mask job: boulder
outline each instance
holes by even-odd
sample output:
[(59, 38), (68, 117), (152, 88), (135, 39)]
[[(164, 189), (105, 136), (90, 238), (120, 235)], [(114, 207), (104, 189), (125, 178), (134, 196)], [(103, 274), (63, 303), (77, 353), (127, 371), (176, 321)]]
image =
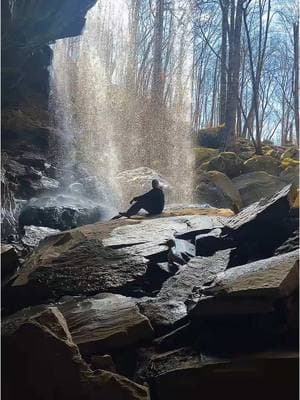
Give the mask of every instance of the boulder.
[(287, 166), (280, 174), (279, 176), (281, 180), (285, 181), (287, 183), (291, 183), (298, 184), (299, 182), (299, 166)]
[(151, 382), (151, 392), (156, 400), (165, 400), (169, 399), (176, 400), (198, 400), (200, 392), (202, 396), (215, 400), (222, 398), (228, 398), (236, 400), (243, 399), (250, 400), (256, 397), (261, 398), (268, 396), (279, 398), (288, 394), (289, 398), (296, 399), (298, 395), (298, 352), (284, 352), (274, 351), (225, 357), (202, 354), (190, 348), (183, 348), (159, 354), (154, 354), (149, 358), (143, 378)]
[(56, 229), (50, 229), (52, 228), (37, 226), (31, 225), (29, 226), (24, 226), (24, 232), (25, 232), (21, 240), (21, 242), (24, 246), (30, 250), (34, 248), (38, 245), (40, 241), (51, 235), (54, 235), (60, 233), (60, 230)]
[(202, 333), (198, 339), (199, 346), (207, 351), (213, 350), (218, 351), (225, 349), (229, 351), (246, 351), (280, 345), (280, 343), (289, 342), (291, 346), (295, 346), (298, 341), (298, 316), (299, 264), (299, 255), (298, 250), (286, 254), (282, 254), (266, 259), (243, 265), (224, 271), (198, 289), (198, 301), (194, 299), (195, 306), (190, 306), (189, 310), (194, 330)]
[(300, 160), (300, 152), (298, 147), (291, 147), (287, 149), (286, 149), (281, 156), (281, 160), (288, 159), (292, 159), (298, 161)]
[(224, 125), (219, 126), (211, 127), (200, 129), (197, 133), (197, 145), (212, 148), (217, 149), (221, 148), (224, 144), (225, 140), (224, 133)]
[(197, 184), (195, 192), (196, 197), (198, 202), (203, 202), (216, 207), (220, 207), (229, 208), (235, 211), (239, 210), (242, 205), (242, 200), (238, 191), (235, 187), (230, 179), (224, 174), (220, 172), (216, 171), (209, 171), (211, 172), (202, 173), (197, 179)]
[(208, 161), (212, 158), (217, 156), (219, 152), (215, 149), (204, 147), (196, 147), (192, 149), (195, 155), (195, 164), (196, 168), (200, 166), (204, 163)]
[(108, 354), (104, 354), (106, 355), (95, 355), (91, 357), (91, 367), (93, 370), (97, 370), (99, 369), (113, 372), (115, 373), (116, 372), (116, 368), (113, 361), (112, 357)]
[(264, 171), (271, 175), (278, 176), (281, 170), (280, 165), (280, 161), (270, 156), (264, 155), (256, 155), (251, 158), (245, 161), (243, 170), (245, 173), (261, 171)]
[(232, 244), (230, 238), (222, 237), (222, 228), (216, 228), (207, 233), (203, 233), (196, 235), (195, 239), (196, 253), (197, 256), (211, 256), (218, 250), (222, 250), (230, 248)]
[(191, 258), (195, 256), (195, 246), (191, 243), (185, 240), (177, 239), (170, 239), (166, 244), (170, 246), (168, 256), (168, 260), (169, 264), (182, 265), (186, 264)]
[(117, 184), (120, 186), (122, 194), (122, 203), (127, 206), (130, 200), (137, 195), (143, 192), (147, 192), (152, 188), (151, 183), (153, 179), (158, 179), (164, 187), (164, 190), (167, 200), (170, 195), (173, 188), (167, 180), (157, 172), (155, 170), (145, 167), (141, 167), (135, 169), (127, 170), (120, 172), (116, 177)]
[[(11, 158), (7, 158), (4, 165), (6, 170), (6, 176), (10, 182), (14, 183), (14, 188), (15, 196), (24, 199), (28, 199), (34, 196), (38, 196), (46, 192), (52, 192), (54, 193), (58, 191), (60, 187), (60, 183), (52, 177), (45, 176), (46, 169), (44, 165), (44, 159), (40, 159), (37, 154), (37, 159), (27, 159), (25, 160), (21, 157), (16, 157), (16, 159)], [(32, 160), (33, 165), (28, 164)], [(38, 163), (33, 161), (38, 159)]]
[(263, 171), (258, 171), (256, 172), (252, 172), (240, 175), (232, 180), (234, 186), (239, 193), (241, 197), (244, 206), (247, 206), (262, 199), (262, 198), (271, 196), (283, 188), (287, 184), (283, 180), (275, 176)]
[[(298, 279), (299, 273), (299, 255), (297, 250), (289, 253), (276, 256), (237, 267), (218, 273), (211, 284), (202, 288), (202, 293), (208, 296), (211, 295), (219, 297), (220, 304), (230, 296), (243, 297), (248, 298), (250, 303), (251, 298), (259, 297), (275, 299), (287, 297), (294, 293), (298, 289), (299, 285)], [(243, 312), (242, 308), (238, 302), (236, 302), (236, 309), (226, 310), (217, 307), (210, 309), (209, 313), (220, 313), (233, 312), (231, 313)], [(199, 306), (193, 311), (198, 315), (205, 313), (205, 300), (199, 302)]]
[[(175, 217), (114, 220), (85, 226), (44, 239), (26, 261), (13, 286), (14, 290), (21, 291), (30, 294), (31, 304), (39, 302), (43, 299), (68, 295), (93, 295), (103, 292), (111, 292), (139, 297), (148, 293), (149, 281), (149, 262), (154, 263), (168, 262), (168, 247), (165, 243), (178, 232), (182, 232), (188, 228), (203, 229), (211, 229), (216, 226), (220, 226), (225, 219), (221, 217), (194, 215), (189, 215)], [(21, 297), (14, 295), (11, 300), (16, 301)]]
[(44, 400), (53, 399), (59, 400), (72, 398), (78, 400), (95, 400), (101, 398), (117, 398), (129, 400), (149, 399), (147, 389), (119, 375), (106, 371), (92, 371), (81, 357), (78, 348), (73, 342), (65, 320), (56, 307), (50, 307), (45, 311), (32, 317), (14, 330), (2, 332), (2, 343), (5, 343), (5, 350), (2, 356), (6, 366), (4, 374), (3, 394), (6, 399), (13, 399), (21, 397)]
[(33, 205), (27, 205), (21, 212), (19, 218), (19, 224), (22, 230), (26, 226), (34, 225), (35, 226), (51, 228), (57, 230), (68, 230), (79, 226), (96, 222), (103, 218), (103, 209), (99, 206), (95, 206), (91, 208), (71, 206), (59, 206), (41, 207)]
[(194, 286), (200, 286), (205, 282), (211, 280), (219, 272), (226, 269), (229, 260), (230, 250), (218, 252), (213, 257), (195, 257), (190, 260), (187, 265), (181, 267), (177, 274), (167, 280), (163, 285), (157, 297), (153, 299), (141, 300), (139, 306), (143, 314), (147, 316), (154, 328), (159, 334), (183, 324), (187, 315), (187, 309), (185, 303), (188, 299), (191, 292)]
[(6, 244), (1, 244), (1, 275), (2, 283), (8, 279), (10, 277), (16, 272), (20, 265), (19, 259), (16, 251), (12, 245)]
[(151, 339), (153, 331), (148, 319), (140, 313), (135, 301), (134, 300), (120, 295), (108, 294), (104, 294), (83, 300), (73, 300), (67, 301), (58, 306), (66, 320), (74, 342), (79, 347), (81, 354), (87, 355), (96, 354), (100, 354), (104, 352), (118, 349)]
[(290, 237), (285, 241), (276, 249), (274, 254), (277, 255), (291, 252), (298, 249), (299, 247), (299, 232), (297, 229), (296, 231), (292, 233), (291, 237)]
[(217, 171), (221, 172), (225, 174), (230, 178), (236, 177), (237, 176), (241, 174), (243, 169), (243, 162), (236, 153), (230, 152), (223, 152), (218, 155), (218, 156), (211, 159), (208, 164), (208, 168), (206, 168), (210, 171)]

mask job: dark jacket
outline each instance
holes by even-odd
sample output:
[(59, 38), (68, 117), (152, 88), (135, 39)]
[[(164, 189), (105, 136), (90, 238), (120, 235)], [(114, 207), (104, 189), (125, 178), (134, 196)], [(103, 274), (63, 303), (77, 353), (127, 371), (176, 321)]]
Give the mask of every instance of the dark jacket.
[(150, 213), (155, 214), (159, 214), (163, 211), (165, 203), (164, 194), (162, 190), (158, 188), (155, 188), (140, 196), (134, 198), (133, 200), (134, 200), (140, 203), (141, 207), (143, 208)]

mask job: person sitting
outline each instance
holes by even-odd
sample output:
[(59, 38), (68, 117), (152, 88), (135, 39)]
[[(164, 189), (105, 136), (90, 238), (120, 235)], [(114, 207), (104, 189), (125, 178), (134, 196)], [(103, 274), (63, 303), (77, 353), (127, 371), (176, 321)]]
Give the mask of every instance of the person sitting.
[(135, 203), (125, 212), (121, 212), (116, 216), (111, 219), (117, 219), (123, 217), (129, 218), (134, 215), (135, 215), (142, 209), (148, 212), (149, 215), (156, 215), (161, 214), (164, 208), (165, 203), (164, 194), (159, 182), (156, 178), (152, 182), (152, 190), (140, 196), (134, 197), (130, 202), (130, 204)]

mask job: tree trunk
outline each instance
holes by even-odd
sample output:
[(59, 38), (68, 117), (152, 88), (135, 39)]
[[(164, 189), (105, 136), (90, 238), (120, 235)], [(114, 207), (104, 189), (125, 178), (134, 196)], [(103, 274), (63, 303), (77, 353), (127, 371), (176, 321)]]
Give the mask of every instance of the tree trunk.
[(162, 62), (163, 40), (163, 28), (164, 6), (164, 0), (156, 0), (155, 24), (154, 27), (154, 38), (153, 61), (153, 67), (152, 82), (151, 97), (154, 104), (159, 105), (163, 104), (163, 93), (164, 89), (163, 74)]
[(227, 44), (228, 24), (228, 20), (229, 0), (219, 1), (222, 9), (222, 36), (221, 53), (220, 76), (220, 96), (219, 94), (220, 99), (219, 120), (219, 124), (223, 124), (225, 122), (226, 112), (226, 103), (227, 81)]
[(295, 127), (297, 144), (299, 145), (299, 21), (298, 21), (293, 24), (294, 49), (294, 103), (295, 123)]
[(235, 145), (235, 139), (236, 121), (239, 93), (240, 54), (241, 44), (242, 9), (243, 0), (238, 0), (235, 8), (235, 1), (231, 0), (230, 34), (229, 41), (229, 64), (228, 71), (227, 94), (225, 125), (225, 137), (226, 143), (225, 145), (226, 149), (232, 149)]
[(137, 86), (137, 60), (138, 38), (138, 25), (140, 5), (140, 0), (131, 0), (131, 7), (129, 31), (129, 52), (127, 65), (126, 82), (126, 87), (130, 90), (136, 90)]

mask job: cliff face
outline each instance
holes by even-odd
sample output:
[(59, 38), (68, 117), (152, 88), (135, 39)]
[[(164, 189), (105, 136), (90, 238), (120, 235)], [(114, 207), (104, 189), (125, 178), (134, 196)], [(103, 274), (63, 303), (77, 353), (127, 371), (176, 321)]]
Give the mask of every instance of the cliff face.
[(4, 0), (1, 5), (2, 11), (2, 135), (2, 145), (5, 151), (20, 144), (24, 145), (24, 141), (36, 144), (39, 149), (47, 151), (48, 121), (49, 117), (47, 112), (49, 91), (49, 73), (48, 68), (51, 62), (52, 53), (49, 45), (58, 39), (80, 35), (85, 23), (85, 16), (88, 10), (95, 4), (96, 0)]
[[(49, 190), (49, 181), (53, 187), (58, 187), (58, 183), (53, 179), (53, 169), (49, 162), (51, 137), (50, 116), (48, 110), (49, 86), (49, 67), (51, 63), (52, 53), (50, 46), (56, 39), (80, 35), (85, 23), (85, 16), (88, 10), (95, 4), (97, 0), (3, 0), (1, 4), (2, 20), (1, 30), (2, 36), (2, 70), (1, 83), (2, 93), (1, 114), (2, 172), (1, 180), (2, 194), (1, 227), (3, 239), (16, 234), (15, 203), (15, 198), (26, 199), (41, 192)], [(25, 193), (29, 188), (31, 193)], [(46, 186), (43, 182), (48, 182)]]

